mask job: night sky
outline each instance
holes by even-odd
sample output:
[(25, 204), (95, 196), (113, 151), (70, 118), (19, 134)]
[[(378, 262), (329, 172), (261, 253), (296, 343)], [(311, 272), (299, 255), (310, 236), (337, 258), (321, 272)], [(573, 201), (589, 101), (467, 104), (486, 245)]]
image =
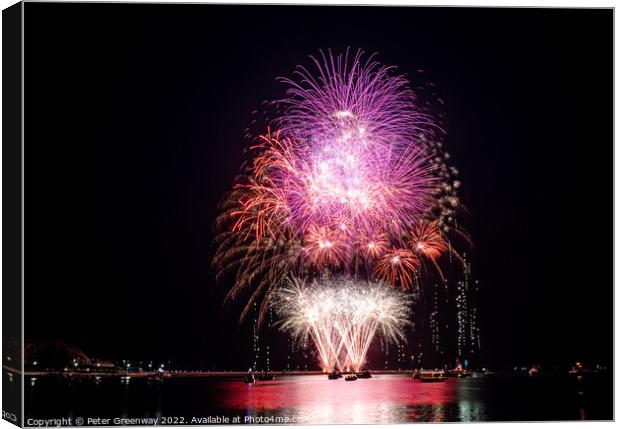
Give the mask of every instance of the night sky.
[(219, 202), (243, 163), (244, 133), (261, 101), (281, 96), (284, 89), (274, 78), (287, 75), (320, 47), (342, 51), (348, 46), (381, 53), (379, 59), (414, 78), (422, 68), (426, 80), (434, 82), (448, 118), (446, 145), (462, 175), (462, 200), (469, 210), (462, 220), (474, 238), (474, 275), (481, 283), (481, 331), (484, 363), (492, 367), (510, 366), (515, 362), (562, 364), (579, 360), (611, 362), (613, 321), (612, 236), (612, 101), (612, 49), (613, 15), (611, 10), (408, 8), (62, 4), (26, 3), (25, 136), (26, 338), (55, 338), (79, 347), (94, 357), (117, 359), (172, 359), (192, 365), (199, 361), (220, 367), (243, 367), (250, 357), (238, 351), (248, 340), (237, 328), (234, 315), (220, 312), (225, 288), (215, 288), (211, 264), (213, 250), (211, 226)]

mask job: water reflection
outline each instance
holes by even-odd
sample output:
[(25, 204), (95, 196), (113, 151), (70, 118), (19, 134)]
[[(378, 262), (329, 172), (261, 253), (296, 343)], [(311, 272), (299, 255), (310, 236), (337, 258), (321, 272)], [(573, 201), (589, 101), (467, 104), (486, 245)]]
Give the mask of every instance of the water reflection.
[(187, 418), (217, 416), (240, 417), (242, 424), (246, 417), (288, 417), (290, 422), (314, 424), (329, 423), (386, 423), (459, 421), (463, 422), (480, 421), (611, 419), (613, 407), (611, 379), (576, 381), (572, 378), (532, 379), (511, 377), (492, 379), (451, 379), (437, 383), (423, 383), (405, 375), (377, 375), (370, 379), (362, 379), (352, 382), (341, 380), (327, 380), (325, 376), (293, 376), (247, 384), (240, 380), (201, 378), (175, 378), (157, 382), (140, 379), (127, 380), (114, 377), (64, 379), (59, 377), (26, 378), (26, 417), (144, 417), (183, 416)]
[(245, 415), (264, 415), (266, 411), (277, 410), (284, 414), (296, 417), (307, 423), (395, 423), (405, 421), (444, 421), (449, 420), (468, 421), (479, 420), (482, 415), (479, 403), (472, 398), (468, 401), (459, 401), (460, 407), (449, 406), (457, 403), (457, 385), (459, 380), (452, 379), (442, 383), (422, 383), (409, 377), (383, 375), (367, 380), (359, 380), (355, 382), (346, 382), (342, 380), (327, 381), (324, 376), (291, 377), (280, 380), (249, 385), (232, 384), (223, 382), (219, 387), (221, 392), (218, 408), (230, 410), (245, 410)]

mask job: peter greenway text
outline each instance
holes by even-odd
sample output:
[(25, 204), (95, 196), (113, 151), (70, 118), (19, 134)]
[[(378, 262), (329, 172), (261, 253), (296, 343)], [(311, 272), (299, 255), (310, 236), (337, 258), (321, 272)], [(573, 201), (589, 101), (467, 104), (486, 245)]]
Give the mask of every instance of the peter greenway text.
[(302, 424), (305, 419), (297, 416), (254, 416), (250, 415), (236, 416), (218, 416), (208, 416), (185, 418), (187, 417), (148, 417), (140, 418), (120, 417), (112, 418), (90, 417), (84, 418), (80, 417), (46, 418), (28, 418), (26, 421), (26, 426), (31, 427), (56, 427), (79, 426), (120, 426), (175, 425), (199, 425), (222, 424)]

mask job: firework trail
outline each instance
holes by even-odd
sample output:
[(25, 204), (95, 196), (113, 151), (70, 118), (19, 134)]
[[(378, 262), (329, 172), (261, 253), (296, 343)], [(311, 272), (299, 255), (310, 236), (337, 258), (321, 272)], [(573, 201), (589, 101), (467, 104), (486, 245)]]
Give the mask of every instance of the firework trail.
[[(446, 254), (462, 260), (450, 241), (453, 236), (469, 242), (469, 236), (456, 222), (457, 212), (463, 208), (458, 198), (458, 171), (449, 164), (449, 156), (442, 148), (443, 131), (440, 123), (410, 88), (409, 82), (392, 67), (382, 66), (372, 54), (365, 59), (362, 50), (352, 54), (348, 50), (340, 56), (322, 52), (316, 57), (311, 57), (312, 69), (299, 66), (291, 78), (278, 79), (287, 87), (286, 96), (271, 104), (277, 111), (249, 147), (251, 159), (223, 203), (215, 224), (217, 248), (213, 263), (218, 281), (233, 280), (224, 303), (245, 302), (240, 321), (245, 319), (255, 303), (259, 305), (259, 324), (272, 298), (291, 276), (316, 278), (342, 273), (369, 281), (379, 281), (414, 293), (418, 290), (424, 267), (428, 265), (443, 279), (439, 260)], [(323, 360), (338, 357), (337, 348), (352, 349), (356, 343), (346, 332), (323, 330), (314, 338)], [(320, 347), (322, 343), (336, 346), (336, 351)], [(342, 344), (332, 341), (333, 336), (342, 339)], [(346, 356), (358, 356), (359, 352), (349, 352)]]
[(304, 343), (310, 338), (316, 346), (322, 369), (327, 372), (335, 368), (341, 371), (358, 371), (364, 366), (368, 349), (377, 331), (386, 339), (396, 341), (405, 339), (403, 330), (409, 323), (411, 296), (385, 284), (353, 280), (345, 276), (334, 279), (316, 279), (309, 284), (296, 278), (289, 280), (284, 287), (280, 288), (274, 298), (274, 305), (282, 319), (280, 325), (281, 329)]

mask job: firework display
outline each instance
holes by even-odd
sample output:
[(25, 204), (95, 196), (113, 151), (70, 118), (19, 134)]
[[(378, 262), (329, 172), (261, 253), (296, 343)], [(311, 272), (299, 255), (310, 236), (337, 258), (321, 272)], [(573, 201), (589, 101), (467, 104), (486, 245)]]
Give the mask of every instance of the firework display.
[[(150, 5), (151, 1), (11, 1), (3, 9), (5, 160), (5, 283), (2, 338), (2, 419), (21, 428), (231, 425), (235, 426), (396, 425), (430, 422), (613, 420), (616, 348), (609, 250), (611, 173), (608, 156), (614, 147), (611, 102), (615, 9), (607, 7), (412, 7), (413, 1), (385, 8), (385, 2), (260, 2)], [(596, 232), (579, 241), (569, 228), (586, 222), (597, 225)], [(550, 247), (579, 250), (573, 264)]]
[[(313, 71), (299, 65), (292, 78), (279, 79), (287, 88), (286, 97), (267, 104), (278, 112), (264, 124), (264, 131), (253, 139), (248, 149), (252, 157), (223, 204), (215, 224), (218, 245), (214, 259), (218, 280), (234, 278), (224, 303), (244, 302), (239, 321), (244, 321), (257, 304), (259, 325), (271, 303), (282, 303), (281, 288), (291, 293), (287, 285), (290, 278), (325, 278), (342, 275), (418, 294), (422, 278), (432, 271), (445, 284), (440, 259), (445, 255), (461, 260), (451, 241), (451, 235), (468, 241), (470, 236), (457, 225), (456, 216), (461, 207), (458, 197), (458, 171), (449, 164), (449, 156), (442, 148), (444, 132), (440, 122), (410, 88), (410, 83), (393, 68), (380, 65), (373, 54), (365, 58), (362, 50), (352, 54), (348, 50), (340, 55), (321, 52), (318, 57), (311, 56)], [(339, 315), (340, 326), (320, 326), (320, 321), (307, 322), (303, 330), (313, 337), (323, 368), (360, 366), (376, 329), (385, 332), (386, 322), (362, 323), (365, 341), (348, 337), (355, 322), (342, 322), (344, 316)], [(329, 288), (310, 288), (312, 299), (346, 300), (363, 305), (352, 296), (328, 291), (340, 286), (357, 297), (361, 289), (335, 280)], [(285, 311), (281, 316), (294, 318), (283, 325), (299, 330), (303, 324)], [(296, 283), (296, 292), (309, 299), (302, 286)]]
[(410, 296), (392, 287), (379, 283), (356, 281), (348, 278), (314, 280), (310, 285), (298, 279), (290, 279), (284, 287), (280, 288), (274, 298), (275, 307), (282, 317), (281, 328), (304, 342), (311, 338), (317, 349), (322, 369), (327, 372), (336, 369), (342, 371), (359, 371), (364, 365), (367, 351), (376, 332), (379, 331), (385, 339), (398, 341), (404, 338), (403, 329), (409, 322), (411, 300)]

